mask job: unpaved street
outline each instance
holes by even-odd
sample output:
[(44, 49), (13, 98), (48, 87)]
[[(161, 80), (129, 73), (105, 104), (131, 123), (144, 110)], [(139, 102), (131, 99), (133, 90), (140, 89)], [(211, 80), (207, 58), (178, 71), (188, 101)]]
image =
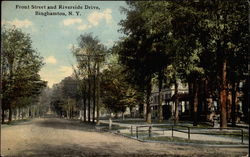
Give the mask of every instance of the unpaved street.
[(128, 156), (126, 157), (134, 156), (138, 157), (151, 156), (210, 156), (226, 157), (231, 156), (238, 156), (240, 157), (248, 153), (248, 148), (213, 148), (173, 145), (169, 144), (151, 143), (145, 143), (123, 137), (105, 132), (99, 132), (91, 125), (87, 125), (78, 121), (72, 121), (54, 118), (49, 118), (45, 119), (35, 119), (31, 121), (12, 126), (3, 126), (1, 133), (1, 154), (5, 156), (28, 157), (81, 157), (106, 156)]

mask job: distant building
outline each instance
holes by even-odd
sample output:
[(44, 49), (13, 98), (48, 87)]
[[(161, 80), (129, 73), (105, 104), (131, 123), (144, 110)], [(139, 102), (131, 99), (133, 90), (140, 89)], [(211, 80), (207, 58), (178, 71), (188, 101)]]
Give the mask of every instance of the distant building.
[[(175, 109), (175, 99), (178, 98), (178, 113), (180, 120), (191, 120), (192, 122), (192, 116), (193, 106), (190, 101), (191, 100), (193, 99), (192, 95), (189, 93), (189, 89), (188, 85), (183, 84), (179, 83), (178, 88), (178, 92), (175, 96), (174, 91), (175, 91), (174, 86), (169, 87), (171, 88), (166, 88), (162, 89), (162, 100), (163, 118), (166, 119), (172, 119), (174, 115)], [(213, 95), (207, 96), (205, 92), (205, 90), (200, 90), (199, 95), (198, 93), (199, 101), (198, 106), (199, 120), (202, 121), (213, 121), (214, 117), (220, 115), (220, 108), (218, 96), (211, 96)], [(158, 88), (155, 88), (152, 93), (150, 98), (150, 102), (152, 119), (157, 119), (158, 115), (158, 108), (159, 96), (158, 98), (159, 93), (157, 89)], [(240, 120), (243, 114), (243, 107), (242, 102), (243, 98), (243, 94), (241, 91), (237, 92), (236, 110), (236, 114), (238, 118), (237, 122), (239, 120)], [(231, 114), (230, 116), (231, 110), (231, 106), (228, 106), (228, 120), (230, 123)], [(146, 115), (146, 104), (144, 104), (144, 115)], [(200, 88), (202, 89), (205, 87), (201, 83)], [(242, 87), (242, 83), (240, 83), (239, 88), (240, 90)], [(232, 101), (232, 100), (229, 96), (228, 101)]]
[[(166, 88), (162, 89), (162, 99), (163, 115), (164, 119), (168, 119), (172, 117), (174, 114), (174, 108), (175, 110), (174, 103), (174, 97), (176, 97), (174, 94), (174, 86), (171, 86), (171, 88)], [(178, 89), (178, 93), (177, 95), (179, 99), (179, 106), (178, 106), (180, 114), (185, 112), (189, 112), (190, 108), (188, 99), (186, 98), (188, 95), (188, 87), (183, 84), (179, 84)], [(158, 98), (159, 92), (155, 90), (152, 93), (152, 94), (150, 98), (150, 104), (151, 108), (152, 118), (157, 118), (158, 110), (159, 96)], [(146, 110), (145, 111), (144, 109), (144, 114), (146, 114)], [(144, 108), (146, 109), (146, 106), (145, 104)]]

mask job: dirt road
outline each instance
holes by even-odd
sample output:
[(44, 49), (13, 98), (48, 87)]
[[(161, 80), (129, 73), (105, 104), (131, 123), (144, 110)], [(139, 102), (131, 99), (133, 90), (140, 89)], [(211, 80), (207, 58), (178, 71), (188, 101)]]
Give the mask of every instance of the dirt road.
[(1, 131), (1, 155), (7, 156), (24, 157), (92, 157), (97, 156), (128, 157), (132, 156), (136, 157), (163, 156), (193, 156), (221, 157), (225, 156), (226, 157), (235, 156), (240, 157), (248, 153), (248, 148), (210, 148), (202, 147), (184, 146), (168, 144), (152, 143), (145, 143), (123, 137), (105, 132), (99, 132), (95, 130), (94, 126), (85, 124), (78, 121), (72, 121), (54, 118), (48, 118), (46, 119), (37, 119), (17, 125), (3, 127)]

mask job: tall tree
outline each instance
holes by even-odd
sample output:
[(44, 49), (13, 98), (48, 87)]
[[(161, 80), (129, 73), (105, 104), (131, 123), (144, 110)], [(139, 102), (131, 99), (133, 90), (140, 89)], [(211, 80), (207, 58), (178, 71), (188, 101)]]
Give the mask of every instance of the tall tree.
[[(95, 113), (96, 109), (99, 110), (99, 106), (100, 105), (95, 102), (99, 103), (99, 97), (97, 97), (99, 94), (97, 89), (97, 84), (99, 80), (99, 78), (97, 78), (98, 72), (101, 64), (104, 60), (105, 55), (106, 51), (107, 51), (105, 46), (104, 45), (100, 43), (99, 39), (97, 37), (93, 37), (92, 33), (88, 34), (80, 35), (78, 39), (78, 44), (77, 48), (73, 50), (73, 53), (76, 57), (78, 61), (79, 67), (80, 68), (84, 68), (81, 70), (85, 70), (87, 71), (88, 89), (88, 120), (90, 123), (91, 107), (91, 101), (92, 103), (92, 121), (95, 122)], [(98, 110), (97, 113), (98, 115), (99, 111)], [(100, 120), (98, 119), (97, 119), (98, 122)], [(97, 116), (99, 118), (99, 115)]]
[(9, 110), (9, 121), (13, 120), (12, 119), (12, 113), (13, 105), (16, 100), (21, 97), (29, 97), (40, 94), (42, 88), (46, 85), (46, 82), (42, 81), (38, 73), (41, 68), (43, 64), (42, 59), (36, 51), (32, 47), (32, 42), (29, 36), (20, 30), (15, 28), (16, 27), (10, 28), (4, 27), (1, 33), (2, 39), (2, 64), (3, 72), (2, 76), (3, 82), (3, 93), (2, 116), (2, 122), (4, 122), (4, 110), (8, 108)]
[[(164, 38), (157, 38), (158, 32), (155, 35), (154, 32), (153, 25), (148, 25), (147, 21), (151, 14), (152, 16), (152, 12), (146, 12), (145, 9), (148, 10), (147, 4), (150, 3), (142, 2), (127, 2), (129, 9), (123, 8), (123, 12), (127, 15), (126, 19), (121, 21), (120, 24), (122, 27), (121, 31), (127, 35), (128, 37), (122, 42), (121, 47), (121, 51), (119, 52), (120, 58), (121, 63), (129, 69), (129, 73), (133, 76), (133, 80), (141, 89), (144, 93), (145, 91), (147, 108), (146, 121), (151, 124), (151, 109), (150, 105), (151, 87), (152, 89), (151, 81), (153, 74), (157, 72), (159, 75), (158, 80), (159, 78), (159, 92), (161, 93), (163, 67), (165, 58), (164, 53), (162, 48), (164, 44), (158, 42)], [(163, 121), (162, 120), (162, 109), (158, 111), (161, 113), (159, 118), (159, 122)], [(159, 106), (161, 109), (161, 102)]]
[(126, 77), (123, 72), (123, 67), (117, 64), (112, 64), (114, 65), (110, 65), (108, 69), (105, 69), (102, 73), (101, 89), (102, 97), (102, 101), (107, 109), (111, 112), (116, 113), (116, 114), (121, 113), (123, 114), (126, 110), (126, 108), (130, 108), (131, 109), (136, 106), (140, 102), (139, 100), (141, 97), (140, 92), (138, 92), (136, 88), (132, 85), (127, 82)]
[[(226, 103), (227, 95), (227, 85), (228, 83), (235, 87), (235, 83), (236, 83), (244, 79), (243, 75), (246, 71), (241, 69), (248, 69), (243, 67), (247, 67), (247, 58), (248, 34), (248, 9), (249, 5), (247, 1), (243, 0), (231, 2), (225, 1), (217, 1), (212, 2), (208, 1), (199, 2), (200, 8), (205, 8), (207, 12), (205, 13), (201, 22), (203, 26), (201, 28), (202, 32), (207, 32), (207, 39), (200, 37), (200, 40), (204, 48), (216, 54), (209, 58), (214, 61), (212, 65), (215, 65), (217, 71), (218, 85), (217, 83), (219, 94), (221, 127), (227, 127), (227, 107)], [(206, 66), (205, 69), (206, 69), (212, 66)], [(233, 99), (232, 103), (236, 102)], [(235, 78), (238, 78), (236, 82)], [(235, 91), (235, 88), (231, 90)], [(240, 66), (241, 68), (237, 67)]]

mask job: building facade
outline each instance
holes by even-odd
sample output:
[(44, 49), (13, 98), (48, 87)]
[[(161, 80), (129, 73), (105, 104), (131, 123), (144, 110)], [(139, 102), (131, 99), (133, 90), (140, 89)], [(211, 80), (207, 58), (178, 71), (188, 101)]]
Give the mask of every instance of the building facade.
[[(162, 95), (161, 100), (162, 98), (163, 117), (164, 119), (168, 119), (172, 117), (173, 117), (175, 109), (175, 102), (173, 98), (174, 98), (175, 92), (174, 86), (170, 87), (172, 88), (166, 88), (162, 89)], [(184, 97), (188, 96), (188, 88), (187, 86), (183, 84), (179, 84), (178, 87), (178, 95), (181, 96), (181, 97), (178, 104), (179, 114), (185, 113), (190, 111), (189, 101), (184, 98)], [(159, 92), (155, 91), (153, 91), (151, 96), (150, 98), (150, 102), (152, 117), (154, 119), (156, 119), (158, 115), (156, 114), (158, 114)]]
[[(175, 99), (178, 98), (178, 111), (179, 119), (182, 120), (188, 120), (192, 121), (192, 115), (193, 107), (190, 101), (191, 100), (193, 99), (191, 93), (190, 95), (188, 85), (183, 84), (179, 83), (178, 88), (178, 92), (176, 96), (175, 91), (174, 85), (169, 88), (166, 88), (162, 89), (162, 102), (163, 118), (166, 120), (171, 119), (169, 120), (173, 119), (175, 112)], [(200, 121), (213, 121), (216, 117), (218, 118), (220, 114), (220, 107), (219, 103), (218, 96), (206, 96), (206, 94), (204, 91), (200, 91), (199, 96), (198, 108), (199, 118)], [(152, 92), (150, 99), (150, 103), (151, 109), (152, 119), (157, 119), (158, 115), (159, 91), (158, 93), (157, 89)], [(242, 92), (238, 92), (237, 94), (236, 107), (237, 121), (240, 121), (243, 114), (242, 96)], [(228, 120), (230, 123), (231, 115), (231, 106), (228, 105), (227, 109), (228, 111)], [(144, 104), (144, 115), (146, 115), (146, 104)], [(232, 101), (232, 97), (228, 96), (228, 101)]]

